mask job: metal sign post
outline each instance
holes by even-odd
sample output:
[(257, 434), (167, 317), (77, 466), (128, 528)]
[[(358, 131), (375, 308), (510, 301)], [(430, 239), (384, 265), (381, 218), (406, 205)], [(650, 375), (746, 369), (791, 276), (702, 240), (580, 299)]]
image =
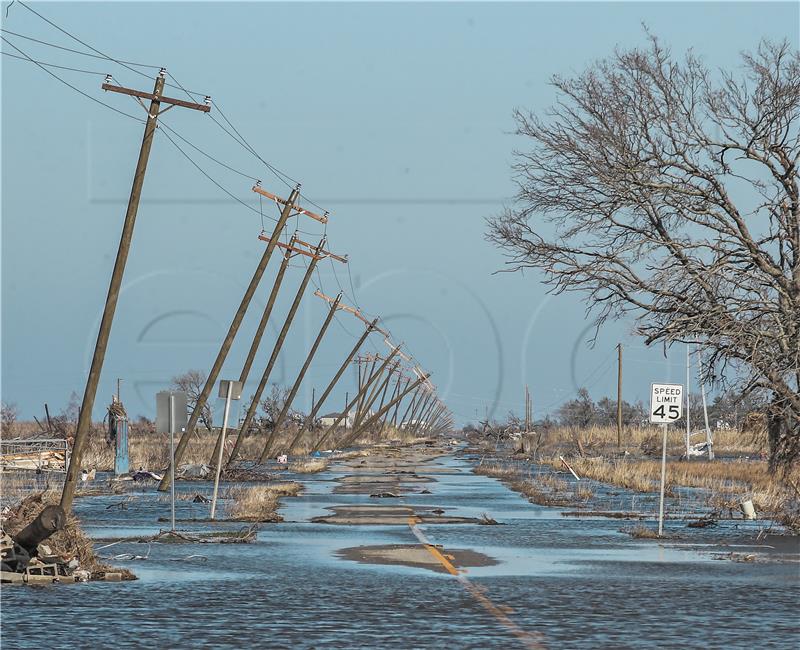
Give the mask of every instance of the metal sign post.
[(174, 435), (178, 430), (183, 431), (187, 421), (187, 393), (176, 391), (162, 391), (156, 395), (157, 406), (156, 429), (157, 433), (168, 433), (170, 437), (170, 476), (172, 480), (171, 485), (171, 530), (175, 531), (175, 506), (174, 461), (175, 454)]
[(175, 457), (174, 448), (174, 395), (170, 393), (169, 398), (168, 419), (169, 423), (170, 447), (170, 464), (171, 486), (171, 531), (175, 531), (175, 493), (174, 470), (174, 461)]
[(241, 396), (243, 383), (238, 381), (226, 380), (221, 380), (219, 388), (219, 396), (225, 398), (225, 404), (218, 456), (216, 460), (216, 469), (210, 517), (214, 521), (216, 508), (219, 482), (221, 471), (227, 425), (230, 409), (231, 400), (239, 400)]
[(664, 501), (665, 489), (666, 467), (667, 431), (669, 423), (679, 420), (682, 415), (683, 393), (683, 386), (676, 384), (662, 384), (652, 383), (651, 388), (650, 413), (649, 418), (650, 422), (661, 424), (663, 432), (659, 516), (658, 535), (661, 536), (663, 532)]

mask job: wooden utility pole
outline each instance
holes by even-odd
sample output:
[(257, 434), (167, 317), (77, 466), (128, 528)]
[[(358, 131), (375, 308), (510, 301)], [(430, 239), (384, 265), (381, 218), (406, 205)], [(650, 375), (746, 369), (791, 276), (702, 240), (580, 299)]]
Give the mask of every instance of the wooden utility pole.
[(622, 344), (619, 342), (617, 347), (618, 353), (618, 365), (617, 398), (617, 447), (621, 450), (622, 426), (623, 426), (622, 417)]
[(415, 408), (421, 391), (418, 388), (413, 394), (409, 403), (405, 410), (400, 422), (399, 426), (402, 428), (404, 424), (407, 426), (408, 418), (409, 413)]
[[(402, 372), (398, 370), (398, 375), (395, 388), (390, 399), (392, 400), (399, 394), (402, 381)], [(388, 411), (381, 423), (378, 433), (378, 438), (381, 438), (387, 423), (390, 418)], [(397, 404), (395, 407), (395, 413), (397, 410)], [(384, 405), (381, 403), (381, 407)]]
[(298, 392), (303, 379), (330, 324), (338, 307), (342, 294), (340, 293), (337, 297), (336, 301), (332, 304), (326, 317), (311, 348), (308, 353), (305, 361), (285, 401), (282, 409), (273, 425), (273, 429), (269, 436), (262, 454), (262, 458), (268, 458), (274, 438), (284, 421)]
[[(365, 402), (367, 398), (367, 394), (365, 391), (361, 393), (361, 398), (357, 404), (356, 409), (353, 426), (357, 426), (361, 422), (363, 415)], [(364, 383), (372, 380), (378, 359), (377, 356), (372, 359), (369, 371), (364, 373), (363, 379), (359, 375), (359, 390)], [(359, 372), (361, 368), (361, 364), (359, 362)]]
[[(385, 378), (375, 382), (374, 387), (369, 396), (365, 402), (361, 420), (356, 425), (355, 423), (354, 428), (358, 427), (377, 399), (380, 394), (385, 392), (388, 386), (392, 376), (395, 370), (401, 361), (398, 359), (394, 364), (388, 367)], [(384, 374), (381, 372), (376, 374), (377, 378), (379, 378)]]
[[(319, 410), (362, 345), (374, 328), (378, 320), (377, 318), (370, 323), (345, 360), (329, 384), (305, 421), (304, 426), (300, 429), (291, 443), (287, 453), (291, 454), (302, 436), (313, 424)], [(347, 405), (347, 393), (345, 403)]]
[[(181, 461), (183, 454), (220, 372), (254, 294), (262, 278), (273, 251), (290, 215), (291, 210), (284, 210), (275, 226), (272, 239), (264, 250), (225, 337), (208, 376), (183, 433), (175, 450), (174, 463), (176, 467)], [(164, 475), (158, 489), (164, 491), (169, 488), (171, 472), (167, 471)], [(295, 197), (299, 194), (299, 183), (291, 195)], [(252, 188), (254, 192), (262, 193), (261, 188), (257, 185)]]
[[(244, 420), (241, 425), (237, 440), (232, 450), (228, 464), (236, 458), (242, 442), (248, 431), (260, 402), (262, 395), (293, 320), (317, 263), (321, 258), (315, 254), (308, 266), (274, 346), (269, 360), (258, 386), (249, 406)], [(324, 242), (324, 237), (317, 248), (317, 252), (321, 249)]]
[[(315, 451), (319, 450), (322, 444), (339, 425), (353, 406), (369, 388), (377, 377), (379, 373), (375, 373), (369, 381), (365, 383), (363, 387), (359, 390), (351, 401), (347, 403), (343, 412), (326, 430), (314, 446), (311, 451)], [(391, 352), (381, 366), (381, 371), (385, 368), (394, 357), (397, 352)]]
[(375, 414), (369, 418), (362, 424), (360, 428), (356, 429), (349, 434), (342, 443), (343, 448), (347, 446), (357, 439), (360, 434), (371, 426), (393, 406), (395, 402), (400, 400), (408, 393), (424, 382), (430, 375), (429, 373), (421, 376), (409, 387), (401, 394)]
[(204, 112), (211, 110), (209, 105), (182, 101), (162, 96), (165, 80), (166, 70), (162, 68), (156, 79), (153, 92), (149, 93), (103, 83), (102, 89), (136, 97), (150, 100), (145, 127), (116, 258), (107, 294), (103, 313), (81, 405), (75, 436), (60, 503), (65, 512), (70, 512), (91, 425), (92, 413), (121, 285), (130, 248), (148, 162), (162, 103), (170, 104), (164, 111), (177, 105)]
[[(392, 425), (395, 429), (397, 426), (397, 418), (401, 404), (401, 402), (397, 402), (395, 406), (394, 411), (392, 417)], [(411, 380), (410, 378), (406, 380), (406, 385), (404, 386), (404, 390), (410, 384)]]
[[(290, 260), (292, 248), (290, 244), (286, 249), (267, 302), (254, 336), (247, 356), (239, 377), (239, 381), (243, 387), (246, 382), (255, 357), (272, 311)], [(220, 431), (215, 446), (210, 464), (215, 465), (221, 457), (220, 453), (223, 437)], [(298, 193), (295, 189), (290, 196), (290, 201), (284, 209), (288, 211), (292, 201)], [(292, 244), (295, 240), (294, 235), (289, 243)]]

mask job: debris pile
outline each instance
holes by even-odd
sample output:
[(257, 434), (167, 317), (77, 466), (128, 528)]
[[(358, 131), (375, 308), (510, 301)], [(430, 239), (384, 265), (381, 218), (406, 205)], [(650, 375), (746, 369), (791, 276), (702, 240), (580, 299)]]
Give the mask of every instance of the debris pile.
[(136, 578), (128, 569), (116, 569), (100, 562), (94, 551), (91, 540), (82, 532), (74, 515), (66, 515), (58, 504), (58, 495), (53, 491), (34, 494), (25, 498), (14, 508), (7, 509), (2, 516), (0, 532), (0, 552), (2, 556), (2, 582), (13, 584), (46, 584), (62, 582), (83, 582), (91, 580), (131, 580)]

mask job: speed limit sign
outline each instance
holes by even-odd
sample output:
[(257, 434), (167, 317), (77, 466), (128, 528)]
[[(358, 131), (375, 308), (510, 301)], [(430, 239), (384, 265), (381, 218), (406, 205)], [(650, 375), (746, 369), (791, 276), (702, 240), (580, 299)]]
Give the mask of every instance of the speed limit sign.
[(683, 394), (683, 386), (679, 384), (663, 384), (653, 383), (651, 390), (650, 413), (649, 422), (654, 423), (667, 424), (679, 420), (682, 416)]

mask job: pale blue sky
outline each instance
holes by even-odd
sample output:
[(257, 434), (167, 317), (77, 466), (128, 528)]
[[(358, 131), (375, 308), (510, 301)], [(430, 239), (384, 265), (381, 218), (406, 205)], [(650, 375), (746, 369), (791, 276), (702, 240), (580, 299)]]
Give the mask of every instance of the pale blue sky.
[[(667, 359), (629, 336), (630, 322), (607, 325), (593, 350), (588, 348), (584, 307), (578, 296), (547, 297), (536, 273), (493, 275), (504, 259), (483, 240), (484, 218), (500, 210), (515, 192), (510, 179), (511, 151), (527, 145), (512, 134), (514, 107), (542, 109), (554, 100), (548, 77), (578, 71), (615, 48), (643, 43), (642, 22), (678, 53), (692, 46), (712, 66), (736, 66), (740, 50), (754, 48), (761, 36), (798, 42), (798, 3), (510, 3), (351, 3), (32, 3), (31, 7), (98, 49), (120, 59), (164, 66), (188, 89), (209, 94), (263, 158), (303, 183), (303, 193), (332, 212), (328, 232), (333, 252), (348, 253), (358, 303), (368, 314), (379, 315), (427, 370), (461, 423), (487, 408), (497, 416), (522, 408), (524, 383), (530, 384), (537, 417), (571, 396), (577, 385), (587, 385), (596, 397), (616, 391), (614, 347), (620, 339), (626, 345), (625, 398), (645, 399), (650, 382), (682, 378), (684, 349), (673, 349)], [(82, 393), (141, 138), (141, 125), (83, 98), (28, 62), (2, 57), (2, 398), (20, 405), (24, 418), (41, 412), (45, 400), (57, 412), (73, 390)], [(154, 393), (187, 368), (208, 369), (262, 249), (260, 216), (231, 200), (207, 180), (161, 134), (155, 143), (95, 411), (101, 417), (117, 377), (124, 378), (123, 397), (131, 413), (153, 415)], [(204, 115), (175, 107), (162, 121), (208, 152), (285, 197), (289, 189)], [(343, 313), (330, 331), (305, 382), (299, 405), (307, 408), (313, 385), (321, 391), (360, 329), (358, 321)], [(273, 379), (290, 384), (325, 313), (322, 301), (308, 294)], [(118, 83), (150, 91), (153, 82), (110, 62), (75, 55), (9, 36), (26, 53), (48, 62), (113, 74)], [(4, 17), (4, 29), (70, 47), (82, 47), (17, 4)], [(223, 377), (236, 378), (269, 287), (264, 282), (225, 367)], [(130, 98), (99, 91), (102, 77), (54, 70), (90, 95), (137, 116), (143, 112)], [(186, 149), (194, 160), (238, 197), (258, 209), (251, 182)], [(317, 282), (332, 296), (340, 283), (351, 293), (347, 270), (324, 262)], [(280, 324), (275, 318), (250, 379), (254, 388)], [(303, 269), (290, 272), (275, 315), (284, 315)], [(351, 376), (335, 394), (329, 408), (338, 407), (354, 384)], [(322, 232), (317, 223), (306, 219), (299, 227), (313, 234)], [(277, 255), (265, 279), (274, 276)]]

